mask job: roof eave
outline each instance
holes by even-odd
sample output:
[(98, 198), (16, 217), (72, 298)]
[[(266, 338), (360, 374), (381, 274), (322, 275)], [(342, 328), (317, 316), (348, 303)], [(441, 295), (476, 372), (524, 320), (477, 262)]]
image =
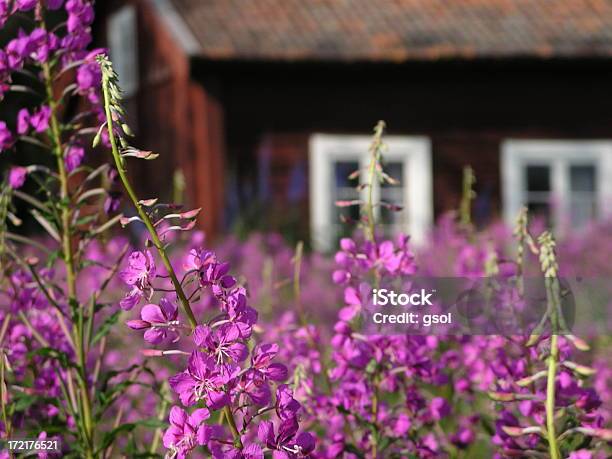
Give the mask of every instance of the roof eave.
[(170, 0), (148, 0), (171, 33), (180, 47), (188, 57), (195, 57), (202, 51), (199, 43), (196, 38), (192, 33), (189, 27), (175, 8)]

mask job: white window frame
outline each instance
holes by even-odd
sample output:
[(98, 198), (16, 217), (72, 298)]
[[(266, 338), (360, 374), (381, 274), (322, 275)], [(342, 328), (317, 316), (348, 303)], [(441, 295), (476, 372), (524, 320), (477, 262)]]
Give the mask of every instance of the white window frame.
[(527, 193), (524, 169), (530, 165), (545, 165), (551, 168), (551, 194), (560, 204), (554, 207), (551, 215), (555, 231), (563, 235), (569, 213), (569, 164), (594, 164), (596, 169), (596, 197), (598, 205), (598, 220), (611, 216), (610, 198), (612, 198), (612, 140), (524, 140), (510, 139), (503, 142), (501, 167), (503, 214), (507, 224), (514, 225), (520, 208), (526, 203)]
[[(370, 157), (369, 148), (372, 140), (371, 136), (321, 134), (314, 134), (310, 137), (309, 148), (309, 183), (311, 238), (314, 249), (327, 252), (333, 250), (334, 234), (333, 229), (339, 222), (332, 221), (335, 215), (333, 206), (334, 164), (339, 161), (358, 161), (361, 170), (367, 169)], [(431, 148), (430, 140), (425, 137), (385, 136), (384, 141), (388, 148), (383, 155), (385, 162), (403, 162), (403, 177), (394, 177), (400, 181), (405, 190), (404, 201), (406, 215), (408, 223), (400, 229), (411, 236), (411, 240), (418, 244), (423, 242), (432, 223), (433, 217)]]
[(119, 78), (119, 82), (125, 97), (130, 97), (137, 93), (139, 85), (138, 48), (138, 37), (136, 7), (132, 4), (128, 4), (123, 6), (115, 11), (109, 16), (107, 24), (107, 37), (110, 57), (113, 63), (114, 68)]

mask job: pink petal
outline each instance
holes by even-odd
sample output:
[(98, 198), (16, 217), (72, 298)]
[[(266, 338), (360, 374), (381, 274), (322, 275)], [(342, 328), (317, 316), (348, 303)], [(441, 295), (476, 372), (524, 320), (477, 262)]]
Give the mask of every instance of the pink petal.
[(161, 309), (158, 305), (154, 304), (148, 304), (142, 307), (141, 316), (142, 320), (152, 323), (152, 324), (157, 323), (166, 323), (166, 319), (163, 314)]
[(162, 342), (165, 337), (165, 331), (161, 329), (153, 327), (146, 330), (144, 334), (144, 340), (152, 344), (158, 344)]
[(152, 325), (149, 322), (141, 320), (131, 320), (126, 323), (128, 327), (129, 327), (135, 330), (139, 330), (148, 328)]
[(177, 426), (182, 427), (187, 420), (187, 415), (185, 411), (181, 408), (177, 406), (173, 406), (169, 414), (169, 420), (171, 424)]
[(196, 409), (191, 415), (189, 418), (190, 422), (191, 425), (196, 427), (200, 425), (204, 421), (210, 417), (210, 413), (208, 409), (204, 408), (199, 408), (201, 409)]

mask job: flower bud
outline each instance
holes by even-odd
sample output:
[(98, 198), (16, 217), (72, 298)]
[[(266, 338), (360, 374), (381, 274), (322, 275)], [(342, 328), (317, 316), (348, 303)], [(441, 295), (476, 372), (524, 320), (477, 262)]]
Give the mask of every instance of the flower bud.
[(576, 373), (583, 376), (590, 376), (594, 374), (595, 374), (596, 370), (593, 368), (583, 365), (578, 364), (574, 362), (568, 361), (564, 361), (562, 364)]
[(544, 377), (548, 373), (545, 371), (541, 371), (535, 374), (521, 379), (515, 382), (518, 386), (523, 387), (527, 386)]
[(127, 322), (126, 321), (126, 325), (131, 328), (135, 330), (140, 330), (145, 329), (151, 327), (151, 325), (149, 322), (142, 320), (131, 320)]
[(159, 357), (163, 356), (163, 352), (162, 350), (152, 349), (142, 349), (141, 352), (145, 357)]

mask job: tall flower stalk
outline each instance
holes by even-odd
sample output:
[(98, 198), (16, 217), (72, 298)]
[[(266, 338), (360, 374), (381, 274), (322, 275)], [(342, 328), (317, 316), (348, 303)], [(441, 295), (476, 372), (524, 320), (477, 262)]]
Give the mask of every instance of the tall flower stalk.
[(557, 438), (555, 424), (555, 397), (557, 370), (559, 359), (559, 347), (558, 338), (561, 311), (560, 308), (560, 297), (559, 282), (557, 277), (558, 273), (558, 266), (555, 253), (555, 242), (550, 232), (544, 232), (538, 239), (540, 250), (540, 261), (543, 273), (545, 277), (547, 302), (548, 306), (547, 310), (550, 316), (551, 331), (549, 356), (547, 360), (547, 375), (546, 398), (545, 406), (546, 412), (546, 431), (551, 459), (561, 459)]
[[(104, 100), (104, 107), (106, 118), (106, 127), (113, 157), (121, 182), (140, 218), (146, 227), (153, 243), (159, 254), (166, 269), (189, 322), (194, 330), (198, 324), (189, 302), (157, 231), (149, 215), (144, 209), (142, 202), (136, 195), (127, 175), (126, 162), (119, 150), (115, 132), (114, 120), (121, 120), (123, 112), (121, 105), (121, 91), (117, 84), (117, 77), (107, 56), (102, 55), (97, 58), (102, 72), (102, 89)], [(242, 445), (233, 415), (228, 406), (223, 409), (224, 416), (228, 423), (236, 443), (241, 449)], [(116, 132), (127, 130), (125, 123)]]
[[(102, 88), (104, 100), (104, 108), (106, 119), (106, 128), (111, 147), (112, 156), (122, 184), (139, 216), (146, 227), (153, 244), (157, 250), (168, 273), (181, 303), (192, 327), (196, 328), (197, 322), (184, 291), (171, 264), (163, 244), (149, 214), (145, 211), (142, 201), (138, 199), (132, 186), (127, 176), (126, 162), (119, 150), (116, 135), (124, 129), (128, 129), (126, 124), (115, 127), (115, 120), (121, 120), (124, 112), (121, 103), (121, 91), (117, 84), (117, 77), (109, 61), (106, 56), (100, 55), (98, 59), (102, 73)], [(149, 155), (150, 160), (155, 157)], [(119, 139), (125, 143), (124, 138)], [(124, 132), (124, 136), (129, 134)]]

